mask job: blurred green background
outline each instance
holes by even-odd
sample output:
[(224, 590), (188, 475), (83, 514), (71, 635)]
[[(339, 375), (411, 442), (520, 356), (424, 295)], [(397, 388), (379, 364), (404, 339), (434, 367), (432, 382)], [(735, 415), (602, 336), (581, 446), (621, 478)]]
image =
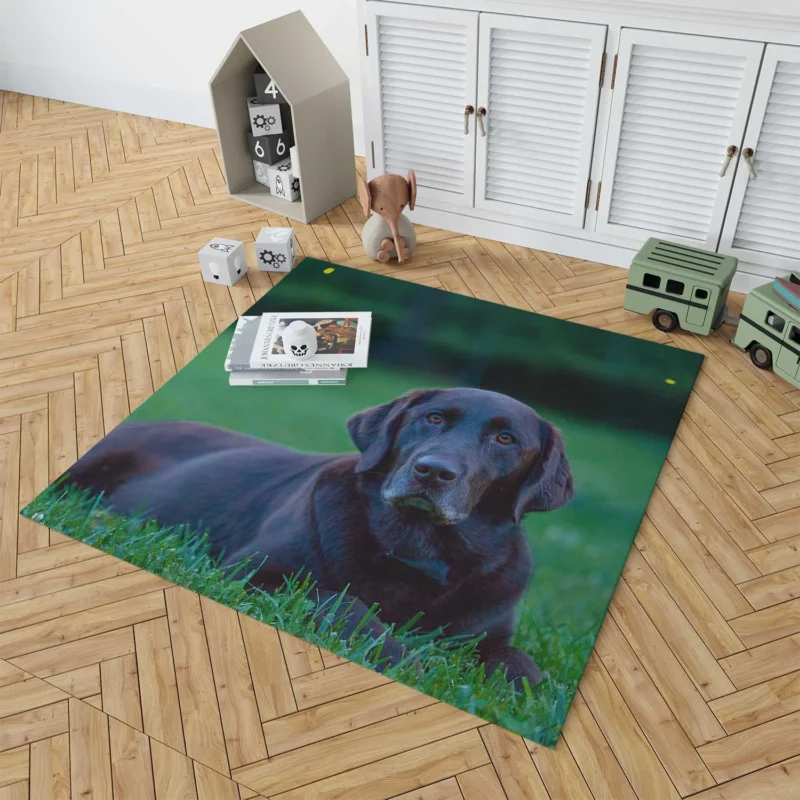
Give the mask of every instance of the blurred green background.
[(527, 515), (525, 525), (536, 566), (520, 617), (516, 644), (541, 659), (532, 648), (533, 626), (557, 629), (568, 639), (593, 640), (607, 607), (703, 358), (697, 354), (338, 266), (329, 275), (323, 272), (332, 265), (307, 258), (247, 313), (256, 314), (272, 311), (371, 311), (373, 315), (369, 368), (349, 371), (347, 387), (229, 387), (223, 365), (233, 325), (128, 418), (132, 420), (184, 419), (225, 427), (310, 452), (354, 452), (344, 424), (352, 414), (417, 388), (472, 386), (503, 392), (528, 404), (563, 431), (575, 482), (575, 499), (560, 511)]

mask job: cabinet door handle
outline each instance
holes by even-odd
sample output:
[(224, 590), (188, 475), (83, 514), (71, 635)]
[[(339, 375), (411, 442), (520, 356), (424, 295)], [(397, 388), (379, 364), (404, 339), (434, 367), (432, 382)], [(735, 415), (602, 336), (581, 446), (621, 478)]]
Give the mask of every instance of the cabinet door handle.
[(479, 131), (481, 136), (484, 137), (486, 136), (485, 126), (484, 122), (484, 118), (486, 115), (486, 109), (483, 107), (478, 107), (476, 114)]
[(735, 145), (732, 145), (727, 148), (726, 156), (719, 173), (720, 177), (724, 177), (733, 158), (739, 150)]
[(758, 176), (753, 163), (754, 151), (752, 148), (745, 148), (742, 153), (749, 175), (749, 180), (755, 180)]
[(474, 113), (475, 109), (472, 105), (467, 105), (464, 110), (464, 135), (469, 135), (469, 119), (470, 115)]

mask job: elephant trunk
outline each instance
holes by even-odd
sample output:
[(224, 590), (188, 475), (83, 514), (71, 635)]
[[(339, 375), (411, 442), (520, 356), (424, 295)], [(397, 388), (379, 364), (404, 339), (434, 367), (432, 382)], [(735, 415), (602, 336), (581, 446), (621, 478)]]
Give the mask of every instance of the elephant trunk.
[(385, 218), (389, 226), (395, 246), (395, 250), (397, 254), (398, 263), (403, 263), (402, 249), (399, 243), (400, 237), (398, 224), (399, 220), (399, 217), (395, 218)]

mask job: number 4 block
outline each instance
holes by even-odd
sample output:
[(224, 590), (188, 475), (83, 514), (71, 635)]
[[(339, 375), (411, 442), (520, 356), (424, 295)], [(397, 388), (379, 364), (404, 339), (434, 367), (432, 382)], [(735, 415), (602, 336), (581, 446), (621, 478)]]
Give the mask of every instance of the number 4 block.
[(256, 73), (254, 77), (255, 81), (256, 94), (261, 103), (287, 103), (286, 99), (277, 86), (274, 80), (266, 73)]
[(280, 134), (253, 136), (251, 132), (247, 134), (249, 147), (252, 159), (270, 165), (287, 158), (290, 150), (294, 143), (293, 133), (290, 129)]

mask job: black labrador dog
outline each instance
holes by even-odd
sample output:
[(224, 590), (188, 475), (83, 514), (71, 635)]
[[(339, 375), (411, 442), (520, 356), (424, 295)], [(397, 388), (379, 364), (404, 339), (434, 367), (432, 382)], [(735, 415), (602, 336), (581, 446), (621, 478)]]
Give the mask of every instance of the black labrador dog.
[[(344, 591), (359, 601), (349, 624), (352, 629), (368, 605), (377, 604), (381, 621), (403, 624), (422, 611), (421, 628), (432, 630), (442, 625), (448, 634), (485, 635), (478, 652), (490, 672), (502, 665), (510, 681), (526, 677), (533, 686), (542, 676), (532, 657), (510, 645), (517, 606), (532, 573), (532, 557), (520, 524), (524, 514), (560, 508), (572, 498), (573, 482), (560, 433), (529, 407), (505, 395), (471, 388), (415, 391), (351, 417), (347, 428), (361, 455), (306, 454), (226, 430), (190, 422), (127, 423), (114, 430), (70, 470), (71, 482), (105, 495), (110, 506), (124, 515), (142, 513), (166, 525), (185, 524), (208, 531), (214, 553), (223, 552), (223, 563), (233, 564), (254, 553), (269, 556), (253, 580), (268, 590), (281, 585), (284, 575), (306, 569), (325, 593)], [(403, 656), (390, 641), (385, 648), (391, 662)]]

